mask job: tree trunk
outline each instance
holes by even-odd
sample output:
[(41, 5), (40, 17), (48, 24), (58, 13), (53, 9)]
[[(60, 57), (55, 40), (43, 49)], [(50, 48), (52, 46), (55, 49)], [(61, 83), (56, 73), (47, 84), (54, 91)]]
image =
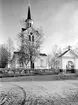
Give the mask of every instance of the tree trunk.
[(34, 69), (34, 62), (32, 60), (32, 54), (30, 57), (30, 65), (31, 69)]
[(35, 62), (31, 61), (31, 69), (34, 69), (34, 63)]

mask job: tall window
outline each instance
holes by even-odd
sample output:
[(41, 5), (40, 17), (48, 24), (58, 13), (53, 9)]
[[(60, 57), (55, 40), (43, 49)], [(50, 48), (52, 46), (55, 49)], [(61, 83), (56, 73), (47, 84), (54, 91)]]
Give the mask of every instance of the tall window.
[(29, 36), (29, 41), (30, 41), (34, 42), (34, 36), (32, 32), (31, 32)]
[(34, 34), (32, 37), (32, 41), (34, 42)]
[(27, 23), (28, 28), (31, 27), (31, 23)]
[(42, 68), (44, 60), (42, 59), (40, 59), (40, 65)]
[(31, 41), (31, 35), (29, 35), (29, 41)]

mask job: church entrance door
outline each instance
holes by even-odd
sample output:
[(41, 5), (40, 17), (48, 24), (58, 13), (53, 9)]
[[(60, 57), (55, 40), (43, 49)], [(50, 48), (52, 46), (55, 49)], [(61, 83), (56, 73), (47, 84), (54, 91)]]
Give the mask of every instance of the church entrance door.
[(66, 72), (69, 73), (75, 73), (74, 64), (74, 62), (70, 61), (68, 61), (66, 67)]

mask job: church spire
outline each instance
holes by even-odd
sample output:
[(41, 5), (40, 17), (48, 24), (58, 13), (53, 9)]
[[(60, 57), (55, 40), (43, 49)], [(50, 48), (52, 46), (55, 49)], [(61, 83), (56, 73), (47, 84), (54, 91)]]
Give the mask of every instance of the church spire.
[(31, 21), (31, 14), (30, 5), (28, 5), (28, 10), (27, 19), (30, 19)]
[(30, 5), (29, 3), (28, 8), (27, 19), (25, 20), (26, 24), (26, 28), (28, 28), (32, 26), (33, 25), (33, 21), (31, 17), (31, 12)]

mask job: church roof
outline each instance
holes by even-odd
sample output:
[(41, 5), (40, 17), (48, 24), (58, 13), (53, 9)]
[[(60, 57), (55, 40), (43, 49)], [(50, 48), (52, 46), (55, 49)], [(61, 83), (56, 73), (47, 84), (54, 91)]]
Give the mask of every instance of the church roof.
[(44, 53), (41, 53), (38, 55), (43, 56), (48, 56)]
[(30, 6), (28, 6), (28, 10), (27, 19), (31, 19), (31, 13)]
[[(21, 55), (19, 54), (23, 54), (23, 52), (14, 52), (14, 54)], [(39, 53), (40, 56), (48, 56), (44, 53)]]
[[(33, 23), (33, 21), (31, 17), (31, 12), (30, 5), (28, 5), (28, 9), (27, 18), (25, 20), (26, 25), (26, 29), (31, 27)], [(24, 29), (24, 31), (25, 31), (25, 30)]]
[(78, 55), (75, 51), (70, 48), (70, 46), (67, 47), (69, 48), (60, 55), (57, 57), (62, 57), (64, 55), (68, 52), (70, 51), (70, 52), (76, 56), (78, 56)]
[(25, 21), (26, 22), (33, 19), (31, 17), (31, 12), (30, 5), (28, 5), (28, 9), (27, 18)]
[(23, 52), (14, 52), (14, 54), (23, 54)]
[(69, 51), (71, 49), (69, 49), (65, 51), (60, 55), (57, 57), (61, 57)]

